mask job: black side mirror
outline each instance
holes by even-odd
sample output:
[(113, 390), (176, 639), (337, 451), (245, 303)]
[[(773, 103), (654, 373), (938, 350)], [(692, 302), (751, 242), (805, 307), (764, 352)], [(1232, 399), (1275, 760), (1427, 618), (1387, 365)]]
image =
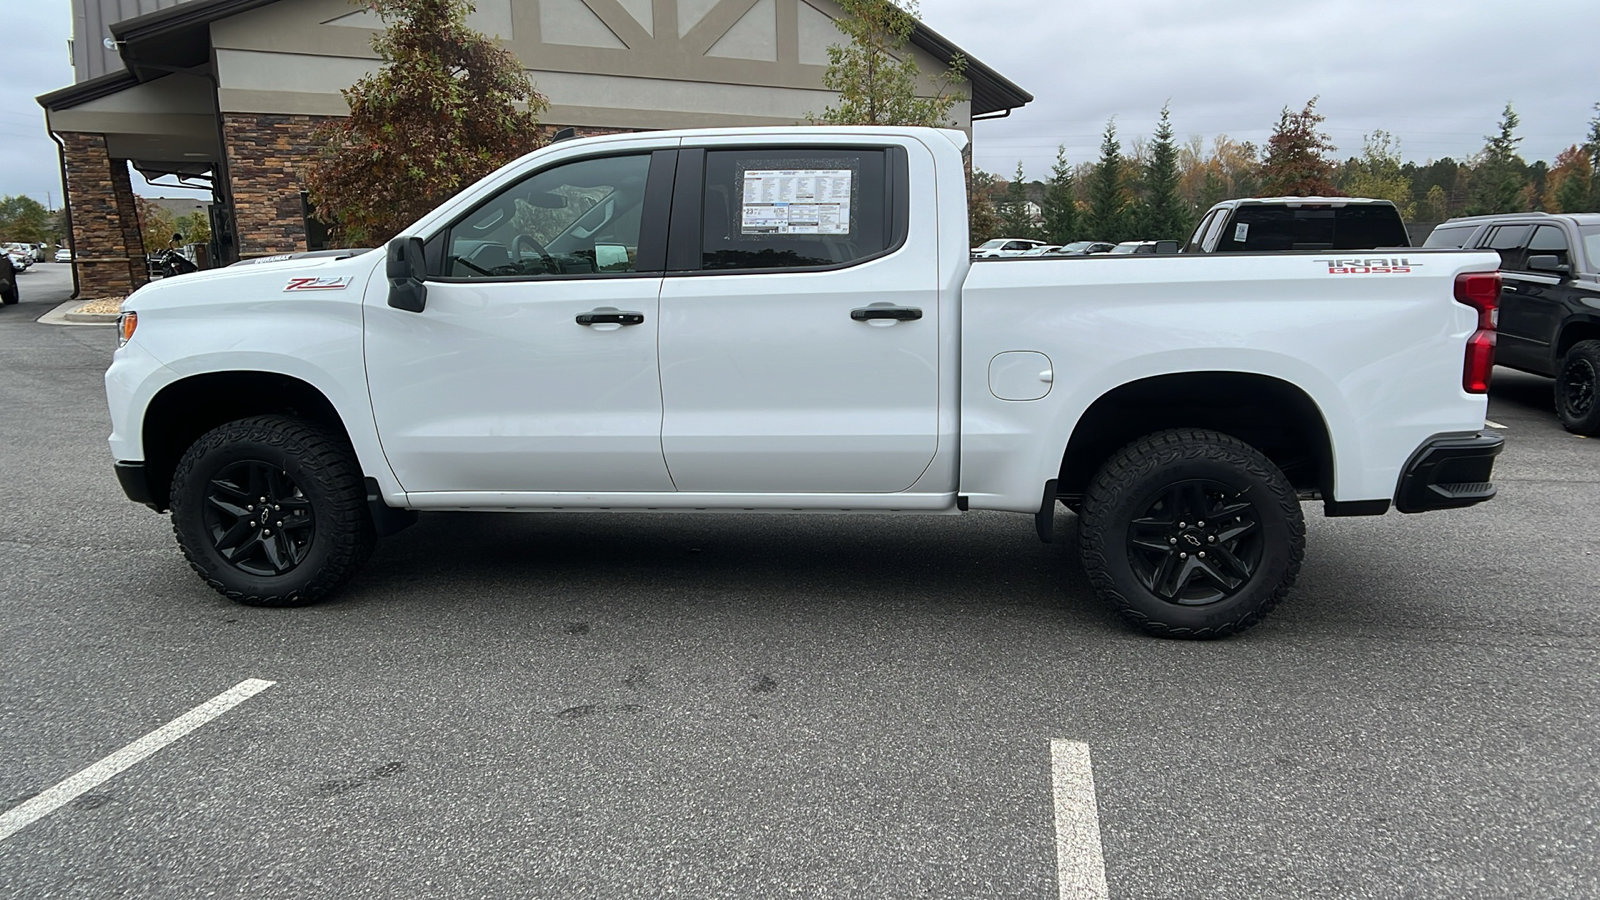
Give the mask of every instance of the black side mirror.
[(1175, 254), (1179, 252), (1179, 243), (1175, 240), (1163, 240), (1155, 242), (1154, 253), (1160, 255), (1164, 255)]
[(387, 304), (394, 308), (420, 313), (425, 309), (427, 291), (424, 281), (426, 270), (423, 240), (419, 237), (400, 236), (391, 240), (387, 246), (386, 274), (390, 284)]
[(1570, 275), (1571, 269), (1570, 265), (1561, 263), (1556, 255), (1533, 255), (1528, 258), (1526, 265), (1527, 270), (1531, 271), (1548, 273), (1564, 277)]

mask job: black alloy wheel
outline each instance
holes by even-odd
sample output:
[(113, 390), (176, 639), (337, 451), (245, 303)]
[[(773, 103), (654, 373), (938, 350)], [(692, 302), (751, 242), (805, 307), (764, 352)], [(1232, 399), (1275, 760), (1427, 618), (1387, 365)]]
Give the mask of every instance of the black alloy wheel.
[(1600, 340), (1586, 340), (1575, 344), (1562, 358), (1555, 383), (1555, 403), (1560, 420), (1568, 431), (1583, 435), (1600, 435), (1600, 377)]
[(293, 570), (307, 559), (316, 532), (310, 503), (302, 489), (282, 468), (262, 460), (244, 460), (225, 466), (206, 486), (204, 521), (214, 549), (220, 557), (243, 572), (264, 577), (281, 576)]
[(1159, 599), (1182, 606), (1202, 606), (1226, 600), (1246, 585), (1258, 569), (1264, 552), (1259, 513), (1246, 494), (1216, 480), (1194, 479), (1163, 486), (1147, 499), (1144, 514), (1130, 523), (1127, 535), (1129, 566), (1142, 585)]
[(1256, 624), (1287, 595), (1296, 579), (1304, 553), (1304, 522), (1296, 491), (1277, 467), (1256, 449), (1229, 435), (1198, 429), (1175, 429), (1146, 435), (1112, 455), (1090, 482), (1081, 504), (1079, 538), (1082, 563), (1097, 593), (1134, 626), (1161, 637), (1214, 638), (1235, 634)]

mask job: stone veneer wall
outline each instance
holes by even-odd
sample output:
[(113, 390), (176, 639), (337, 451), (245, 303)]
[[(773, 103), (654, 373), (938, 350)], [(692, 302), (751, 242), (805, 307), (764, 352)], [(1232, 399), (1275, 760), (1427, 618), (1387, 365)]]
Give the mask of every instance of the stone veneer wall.
[[(304, 169), (317, 150), (311, 134), (328, 116), (226, 113), (222, 115), (229, 181), (240, 258), (304, 251), (308, 248), (300, 192), (305, 186)], [(580, 137), (625, 132), (632, 129), (575, 127)], [(539, 130), (546, 140), (565, 125), (541, 125)]]
[(305, 225), (300, 194), (305, 184), (304, 169), (317, 150), (311, 136), (326, 116), (224, 113), (222, 117), (230, 199), (236, 228), (236, 245), (241, 259), (307, 250)]
[(80, 297), (91, 299), (126, 295), (148, 281), (148, 270), (127, 161), (110, 157), (103, 134), (63, 132), (58, 133), (65, 147), (66, 181), (72, 222), (74, 259), (78, 272)]

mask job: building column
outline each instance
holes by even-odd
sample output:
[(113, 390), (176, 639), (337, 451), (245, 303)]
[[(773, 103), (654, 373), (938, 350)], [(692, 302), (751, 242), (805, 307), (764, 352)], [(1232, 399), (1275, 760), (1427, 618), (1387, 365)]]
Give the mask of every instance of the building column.
[(318, 149), (312, 138), (315, 130), (328, 116), (237, 113), (222, 113), (224, 149), (227, 159), (228, 195), (236, 225), (237, 249), (241, 259), (307, 250), (307, 234), (301, 192), (305, 187), (304, 171)]
[(79, 295), (87, 299), (126, 296), (148, 281), (148, 270), (127, 160), (110, 158), (104, 134), (61, 132), (57, 134), (65, 148), (66, 186), (72, 219), (74, 262), (78, 269)]

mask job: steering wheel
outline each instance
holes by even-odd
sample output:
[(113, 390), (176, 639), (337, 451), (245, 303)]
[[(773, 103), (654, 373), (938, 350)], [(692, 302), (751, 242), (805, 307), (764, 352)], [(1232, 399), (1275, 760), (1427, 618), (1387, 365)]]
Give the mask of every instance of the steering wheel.
[(523, 248), (524, 244), (529, 245), (534, 252), (540, 257), (545, 268), (550, 274), (559, 274), (560, 270), (554, 259), (550, 256), (544, 247), (533, 237), (524, 233), (519, 233), (514, 238), (512, 248), (513, 257), (518, 260), (524, 257)]

